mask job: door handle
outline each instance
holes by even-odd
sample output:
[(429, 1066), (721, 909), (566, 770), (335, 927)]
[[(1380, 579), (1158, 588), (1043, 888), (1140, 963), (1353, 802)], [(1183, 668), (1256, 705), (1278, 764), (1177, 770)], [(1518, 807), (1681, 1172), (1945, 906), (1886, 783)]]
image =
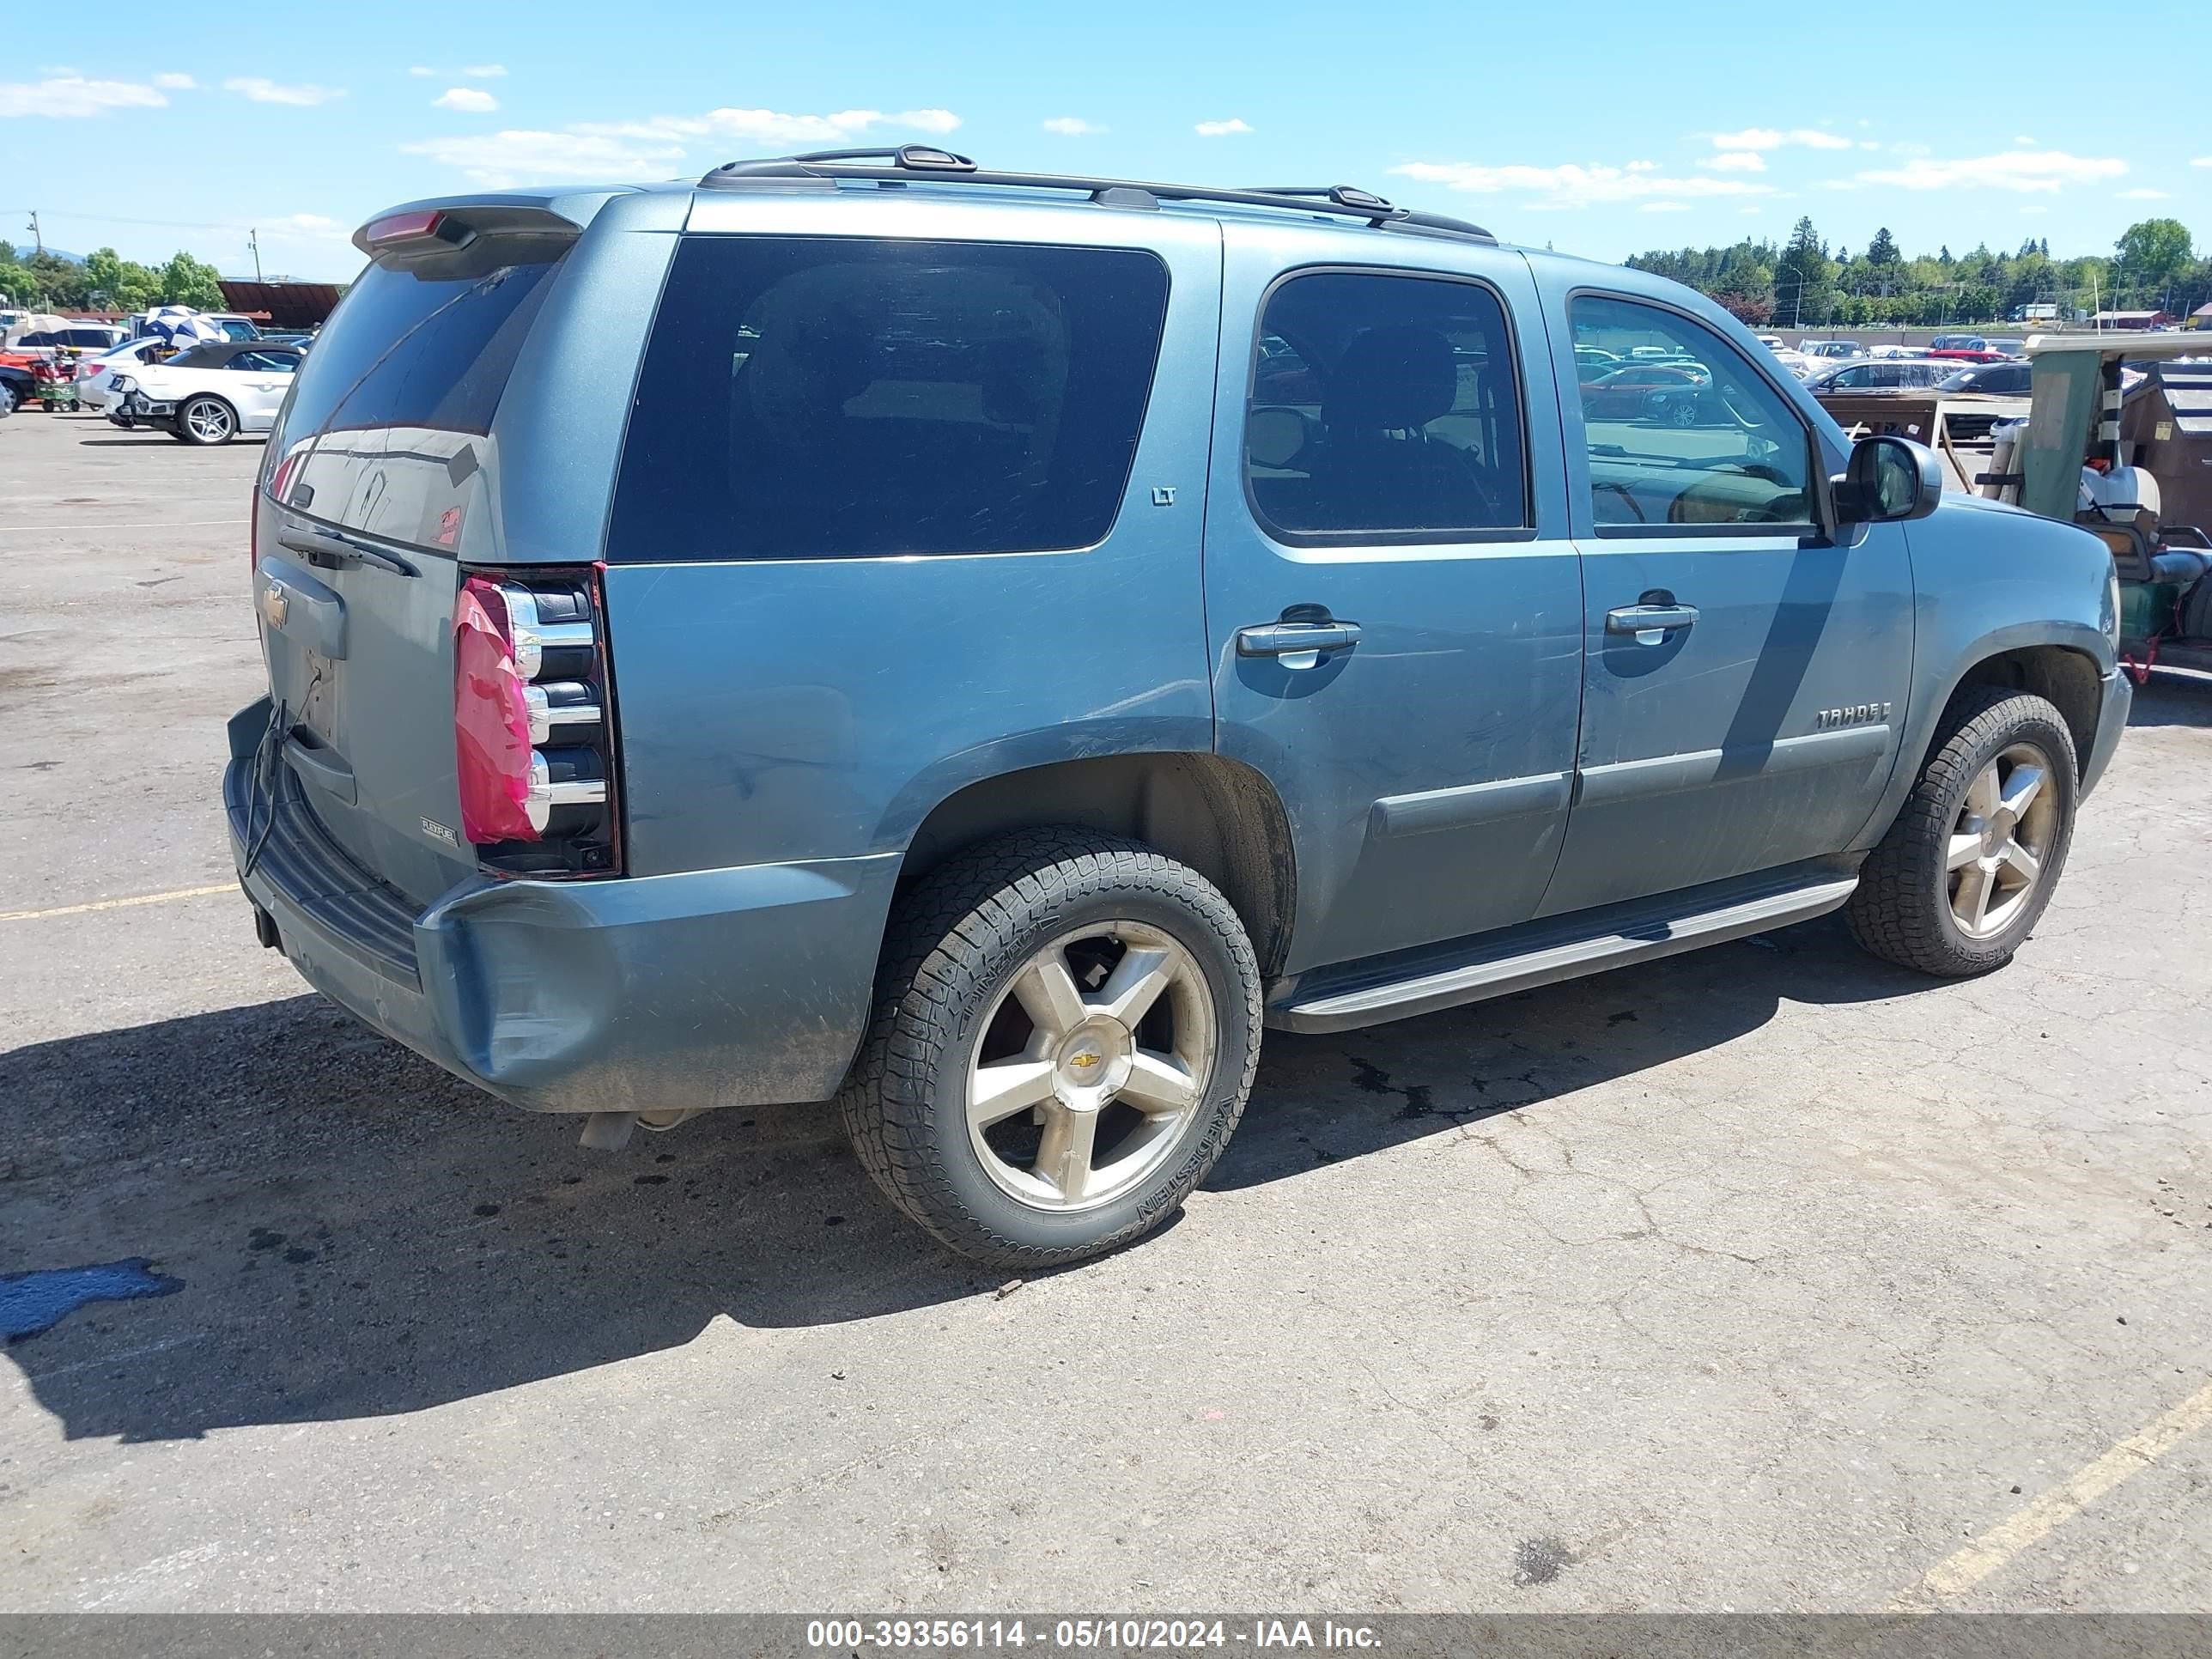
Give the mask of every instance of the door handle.
[(1695, 624), (1699, 614), (1696, 607), (1681, 605), (1642, 604), (1608, 611), (1605, 620), (1607, 635), (1632, 635), (1638, 644), (1656, 645), (1663, 642), (1668, 630), (1686, 629)]
[(1319, 653), (1346, 648), (1356, 643), (1362, 631), (1357, 623), (1333, 622), (1279, 622), (1239, 629), (1235, 638), (1237, 655), (1285, 659), (1305, 656), (1317, 658)]

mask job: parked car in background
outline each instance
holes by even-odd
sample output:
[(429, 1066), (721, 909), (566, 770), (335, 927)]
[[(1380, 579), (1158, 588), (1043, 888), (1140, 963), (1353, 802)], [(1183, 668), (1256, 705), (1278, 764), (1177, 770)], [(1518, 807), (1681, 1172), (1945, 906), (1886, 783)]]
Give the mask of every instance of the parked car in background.
[(36, 401), (39, 395), (38, 381), (33, 371), (27, 367), (17, 363), (0, 362), (0, 418), (9, 416)]
[(125, 428), (150, 425), (191, 445), (223, 445), (241, 433), (268, 432), (303, 357), (300, 349), (250, 342), (206, 342), (164, 362), (112, 372), (107, 393), (109, 420)]
[(1984, 351), (1989, 349), (1989, 343), (1985, 337), (1977, 334), (1960, 333), (1947, 333), (1935, 336), (1929, 343), (1930, 351)]
[(63, 328), (32, 331), (19, 337), (17, 349), (46, 349), (76, 355), (104, 352), (128, 337), (128, 331), (119, 326), (89, 323), (73, 323)]
[(2025, 397), (2031, 393), (2031, 365), (2025, 362), (2006, 361), (1985, 364), (1977, 364), (1955, 370), (1942, 381), (1939, 389), (1947, 395), (1970, 394)]
[(1805, 356), (1818, 362), (1856, 359), (1868, 355), (1860, 342), (1844, 339), (1802, 341), (1797, 349)]
[(2027, 356), (2027, 343), (2024, 339), (1990, 337), (1985, 341), (1986, 349), (1997, 353), (2008, 359), (2025, 361)]
[(158, 339), (141, 338), (126, 342), (97, 356), (86, 358), (80, 365), (78, 395), (81, 404), (88, 409), (100, 410), (106, 407), (116, 374), (135, 373), (138, 367), (160, 362), (168, 354), (165, 343)]
[[(994, 173), (931, 147), (734, 163), (673, 187), (480, 192), (392, 211), (356, 235), (368, 262), (305, 361), (253, 492), (252, 605), (268, 688), (231, 720), (222, 799), (253, 934), (362, 1020), (517, 1105), (580, 1115), (595, 1147), (713, 1109), (836, 1097), (860, 1163), (896, 1206), (951, 1249), (1022, 1273), (1127, 1244), (1164, 1224), (1217, 1164), (1247, 1103), (1264, 1030), (1334, 1032), (1514, 993), (1841, 910), (1875, 955), (1953, 978), (1998, 969), (2034, 930), (2129, 714), (2104, 544), (2076, 527), (1943, 494), (1936, 459), (1895, 435), (1850, 441), (1724, 309), (1652, 274), (1553, 256), (1433, 216), (1377, 219), (1376, 202)], [(1593, 414), (1571, 345), (1578, 337), (1666, 341), (1687, 362), (1623, 365), (1698, 410)]]
[(1699, 394), (1711, 384), (1711, 374), (1701, 366), (1684, 362), (1632, 363), (1580, 380), (1580, 393), (1585, 413), (1594, 418), (1635, 419), (1640, 417), (1670, 419), (1680, 424), (1692, 424), (1699, 416)]
[(1836, 365), (1815, 373), (1805, 381), (1807, 389), (1817, 394), (1832, 392), (1932, 390), (1956, 371), (1955, 364), (1924, 360), (1868, 360)]
[(2007, 354), (1985, 348), (1931, 348), (1926, 356), (1930, 360), (1948, 362), (1954, 365), (1960, 363), (1992, 363), (2008, 360)]

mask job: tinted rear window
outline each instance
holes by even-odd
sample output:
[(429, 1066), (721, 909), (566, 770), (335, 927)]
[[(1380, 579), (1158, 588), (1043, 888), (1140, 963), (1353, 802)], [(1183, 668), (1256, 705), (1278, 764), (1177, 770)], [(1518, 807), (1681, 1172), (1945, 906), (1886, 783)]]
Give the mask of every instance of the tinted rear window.
[(485, 434), (522, 345), (550, 284), (558, 260), (502, 266), (483, 276), (428, 280), (410, 271), (370, 265), (350, 289), (319, 336), (313, 358), (302, 364), (279, 445), (326, 431), (395, 428)]
[(691, 236), (678, 249), (643, 366), (619, 479), (606, 556), (628, 561), (1015, 552), (1083, 548), (1106, 536), (1127, 489), (1158, 351), (1169, 284), (1164, 264), (1146, 252), (990, 244)]

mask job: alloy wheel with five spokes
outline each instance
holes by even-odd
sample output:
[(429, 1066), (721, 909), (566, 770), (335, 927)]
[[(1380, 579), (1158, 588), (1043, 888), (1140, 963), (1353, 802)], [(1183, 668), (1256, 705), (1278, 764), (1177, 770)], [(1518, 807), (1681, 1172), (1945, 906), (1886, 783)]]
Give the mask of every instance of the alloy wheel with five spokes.
[(1120, 920), (1080, 927), (1051, 942), (1021, 966), (990, 1013), (968, 1075), (967, 1121), (972, 1146), (994, 1182), (1018, 1201), (1048, 1209), (1074, 1210), (1109, 1203), (1143, 1182), (1173, 1151), (1211, 1082), (1216, 1045), (1210, 997), (1192, 954), (1164, 930), (1132, 921)]
[(2050, 760), (2033, 744), (2023, 742), (2008, 746), (1976, 775), (1960, 805), (1947, 850), (1946, 887), (1953, 917), (1960, 932), (1970, 939), (1986, 939), (2003, 933), (2029, 902), (2037, 888), (2057, 832), (2058, 816), (2055, 792), (2047, 788)]

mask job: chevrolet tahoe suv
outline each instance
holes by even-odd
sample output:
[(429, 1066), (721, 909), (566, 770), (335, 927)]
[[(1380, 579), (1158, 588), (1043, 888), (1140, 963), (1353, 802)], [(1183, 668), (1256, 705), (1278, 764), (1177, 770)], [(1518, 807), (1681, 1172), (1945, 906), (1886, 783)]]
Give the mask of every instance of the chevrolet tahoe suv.
[[(1420, 1014), (1842, 911), (1868, 949), (1935, 975), (1997, 969), (2035, 927), (2128, 714), (2109, 556), (2084, 532), (1942, 489), (1928, 453), (1892, 436), (1852, 443), (1744, 328), (1692, 291), (1633, 270), (1533, 252), (1348, 187), (1244, 191), (993, 172), (941, 149), (910, 147), (732, 164), (681, 187), (498, 192), (397, 208), (355, 238), (369, 261), (301, 367), (269, 442), (253, 512), (253, 587), (270, 693), (232, 721), (225, 804), (258, 937), (366, 1023), (518, 1107), (582, 1115), (588, 1145), (726, 1107), (837, 1097), (861, 1161), (896, 1205), (952, 1249), (1015, 1267), (1074, 1260), (1144, 1235), (1206, 1178), (1245, 1109), (1265, 1029), (1326, 1032)], [(1583, 401), (1577, 348), (1696, 363), (1696, 414)]]

